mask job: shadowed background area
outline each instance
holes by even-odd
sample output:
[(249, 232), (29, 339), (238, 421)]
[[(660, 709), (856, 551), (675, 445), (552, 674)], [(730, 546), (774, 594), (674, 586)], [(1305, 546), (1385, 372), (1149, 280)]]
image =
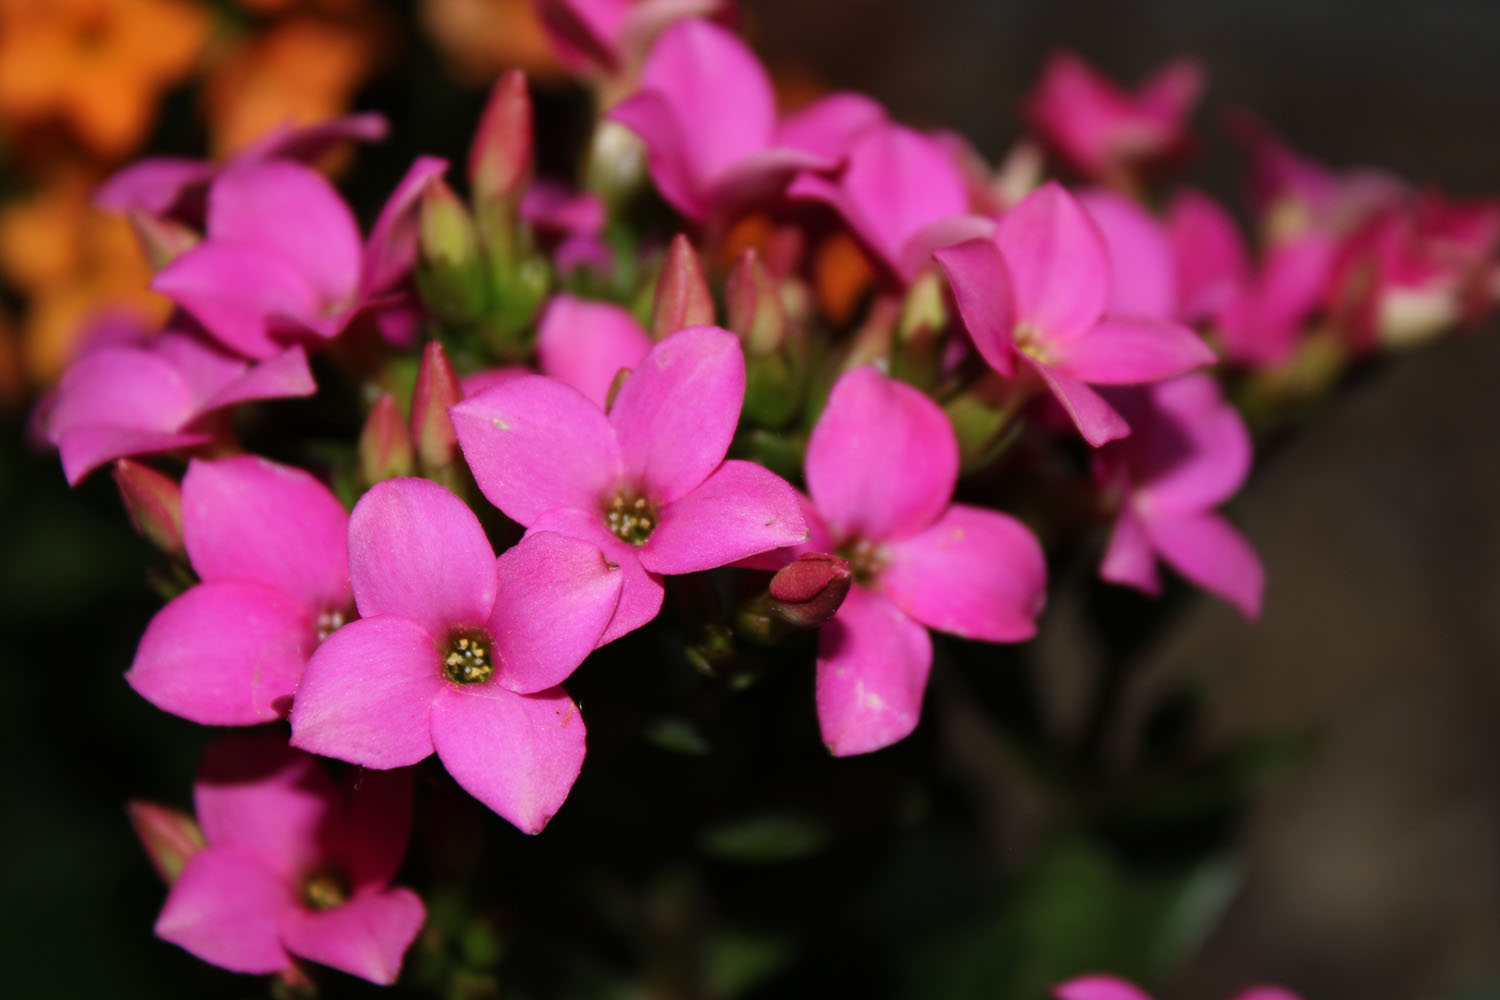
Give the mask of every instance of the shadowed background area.
[[(1174, 628), (1130, 667), (1126, 711), (1106, 744), (1128, 758), (1160, 693), (1186, 676), (1203, 680), (1205, 719), (1192, 738), (1209, 747), (1248, 733), (1314, 733), (1305, 756), (1260, 787), (1241, 832), (1245, 858), (1223, 918), (1166, 996), (1216, 999), (1255, 981), (1279, 981), (1311, 998), (1481, 997), (1500, 994), (1500, 507), (1499, 324), (1492, 321), (1369, 371), (1272, 449), (1232, 512), (1265, 559), (1269, 582), (1264, 619), (1251, 628), (1209, 598), (1196, 598)], [(909, 122), (960, 130), (995, 160), (1018, 133), (1020, 101), (1049, 50), (1066, 45), (1126, 82), (1179, 53), (1197, 54), (1210, 71), (1197, 182), (1221, 197), (1237, 193), (1236, 163), (1215, 123), (1226, 108), (1252, 107), (1305, 154), (1338, 166), (1370, 162), (1461, 195), (1500, 189), (1500, 5), (1482, 0), (1415, 3), (1294, 0), (1081, 3), (1075, 0), (750, 0), (747, 26), (773, 70), (872, 94)], [(156, 713), (118, 679), (156, 602), (141, 584), (148, 551), (126, 528), (106, 476), (69, 493), (53, 459), (17, 446), (24, 428), (11, 416), (0, 461), (0, 598), (9, 708), (1, 773), (8, 796), (0, 831), (7, 909), (0, 922), (19, 996), (160, 996), (162, 984), (209, 993), (228, 980), (150, 937), (162, 892), (123, 820), (126, 797), (184, 803), (200, 745), (196, 726)], [(371, 205), (416, 149), (459, 156), (479, 104), (479, 92), (438, 84), (430, 54), (377, 74), (355, 105), (388, 109), (399, 148), (364, 152), (351, 187)], [(1070, 627), (1086, 612), (1064, 598), (1047, 613), (1033, 663), (1060, 740), (1076, 739), (1094, 674)], [(170, 103), (160, 131), (186, 147), (183, 126)], [(254, 997), (257, 983), (228, 979)]]

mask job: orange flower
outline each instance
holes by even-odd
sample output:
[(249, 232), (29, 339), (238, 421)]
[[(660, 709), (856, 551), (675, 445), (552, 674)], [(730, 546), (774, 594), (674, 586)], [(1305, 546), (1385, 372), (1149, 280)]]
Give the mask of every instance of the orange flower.
[(22, 366), (33, 383), (46, 384), (55, 379), (73, 356), (77, 335), (85, 321), (104, 308), (118, 308), (133, 311), (152, 323), (164, 319), (170, 303), (146, 287), (152, 275), (127, 221), (94, 209), (87, 202), (94, 183), (79, 171), (63, 170), (50, 185), (0, 209), (0, 269), (6, 281), (28, 294), (28, 306), (20, 331)]
[(184, 0), (0, 0), (0, 117), (23, 128), (60, 120), (93, 151), (110, 158), (123, 157), (135, 147), (151, 124), (159, 93), (189, 73), (203, 48), (209, 26), (203, 9)]
[(348, 24), (297, 15), (276, 25), (260, 36), (247, 39), (218, 62), (206, 86), (205, 97), (215, 155), (221, 158), (240, 150), (277, 126), (310, 124), (340, 115), (347, 109), (356, 89), (374, 68), (382, 25), (372, 24), (368, 17)]
[(423, 0), (420, 12), (422, 23), (436, 46), (444, 52), (455, 75), (471, 83), (487, 83), (505, 69), (519, 66), (534, 78), (560, 77), (561, 71), (530, 0)]

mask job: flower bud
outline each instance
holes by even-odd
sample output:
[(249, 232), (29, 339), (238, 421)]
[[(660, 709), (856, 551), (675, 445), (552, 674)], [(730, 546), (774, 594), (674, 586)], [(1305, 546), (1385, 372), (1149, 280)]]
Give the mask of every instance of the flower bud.
[(154, 271), (160, 271), (183, 253), (195, 246), (201, 239), (200, 235), (190, 227), (178, 221), (141, 211), (130, 211), (127, 218), (149, 264)]
[(434, 340), (429, 342), (423, 352), (413, 394), (411, 418), (412, 440), (420, 468), (426, 476), (451, 466), (457, 458), (457, 437), (447, 410), (463, 400), (462, 387), (440, 343)]
[(185, 556), (182, 539), (181, 488), (177, 481), (145, 465), (124, 458), (116, 460), (113, 470), (113, 476), (130, 520), (139, 534), (163, 552), (178, 557)]
[(745, 249), (730, 272), (726, 288), (726, 300), (729, 328), (740, 336), (747, 355), (771, 353), (779, 347), (786, 336), (788, 321), (776, 283), (764, 267), (754, 249)]
[(480, 123), (470, 150), (469, 175), (471, 192), (476, 204), (480, 205), (499, 200), (518, 200), (530, 175), (533, 155), (533, 114), (525, 72), (513, 68), (501, 76), (495, 85), (481, 117)]
[(391, 395), (385, 393), (377, 401), (366, 421), (359, 442), (360, 471), (363, 482), (370, 485), (386, 479), (413, 475), (414, 457), (412, 441), (405, 421)]
[(715, 324), (714, 302), (698, 257), (687, 237), (680, 234), (673, 239), (657, 282), (651, 327), (654, 337), (659, 338), (689, 327)]
[(427, 185), (421, 197), (419, 221), (420, 257), (417, 272), (418, 282), (424, 302), (437, 318), (448, 324), (467, 324), (484, 312), (486, 300), (486, 274), (474, 224), (463, 204), (443, 180), (439, 177)]
[(206, 845), (198, 822), (192, 816), (177, 810), (144, 801), (131, 801), (126, 805), (130, 821), (149, 859), (159, 874), (169, 885), (174, 882), (189, 859)]
[(823, 553), (805, 553), (773, 575), (769, 589), (772, 610), (786, 623), (800, 627), (816, 627), (832, 618), (847, 596), (853, 578), (850, 564), (839, 556)]

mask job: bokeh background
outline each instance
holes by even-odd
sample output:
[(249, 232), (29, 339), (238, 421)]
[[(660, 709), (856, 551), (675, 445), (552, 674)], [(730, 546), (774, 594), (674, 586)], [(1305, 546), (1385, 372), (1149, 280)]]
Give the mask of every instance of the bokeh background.
[[(489, 80), (502, 65), (528, 64), (541, 87), (542, 116), (577, 117), (580, 105), (549, 79), (540, 38), (511, 0), (40, 3), (0, 0), (0, 325), (5, 422), (0, 454), (0, 638), (6, 685), (0, 840), (0, 932), (11, 996), (257, 995), (255, 983), (214, 976), (149, 933), (163, 893), (124, 821), (127, 797), (185, 803), (200, 739), (193, 726), (152, 710), (119, 680), (155, 600), (144, 582), (149, 552), (126, 528), (107, 476), (68, 491), (54, 458), (27, 445), (27, 408), (64, 361), (76, 321), (101, 300), (162, 309), (140, 291), (146, 272), (121, 224), (90, 215), (81, 198), (91, 184), (140, 151), (223, 155), (285, 117), (311, 121), (353, 107), (390, 115), (393, 141), (359, 152), (343, 187), (368, 212), (417, 151), (460, 158)], [(1305, 748), (1258, 787), (1234, 839), (1244, 851), (1220, 918), (1164, 996), (1218, 998), (1254, 980), (1279, 981), (1313, 998), (1500, 997), (1500, 344), (1495, 321), (1366, 372), (1268, 450), (1234, 513), (1265, 559), (1269, 581), (1264, 619), (1252, 628), (1204, 597), (1129, 662), (1125, 711), (1101, 739), (1122, 762), (1135, 754), (1162, 695), (1190, 679), (1204, 692), (1193, 741), (1226, 745), (1248, 734), (1283, 734)], [(745, 22), (762, 55), (787, 86), (864, 89), (914, 124), (957, 128), (995, 159), (1018, 134), (1020, 100), (1049, 50), (1067, 45), (1127, 82), (1175, 54), (1196, 53), (1210, 70), (1198, 183), (1229, 197), (1240, 179), (1216, 121), (1230, 107), (1255, 108), (1297, 148), (1335, 165), (1371, 163), (1460, 195), (1500, 191), (1500, 5), (1489, 0), (1177, 2), (1044, 0), (748, 0)], [(1080, 739), (1096, 664), (1082, 633), (1083, 587), (1060, 587), (1030, 665), (1059, 740)], [(69, 49), (62, 9), (81, 9), (88, 43)], [(1025, 816), (996, 817), (994, 837), (1019, 836)], [(937, 995), (991, 996), (968, 984)]]

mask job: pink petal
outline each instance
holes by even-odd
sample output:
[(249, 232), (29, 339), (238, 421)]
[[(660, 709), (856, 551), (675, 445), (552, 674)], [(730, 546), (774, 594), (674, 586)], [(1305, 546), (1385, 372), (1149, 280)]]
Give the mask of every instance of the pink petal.
[(183, 538), (191, 563), (203, 580), (246, 580), (262, 583), (296, 599), (310, 611), (345, 610), (349, 603), (347, 529), (348, 515), (329, 489), (306, 472), (246, 454), (213, 461), (193, 460), (183, 480)]
[(525, 833), (539, 833), (564, 802), (582, 766), (585, 753), (585, 726), (576, 706), (560, 687), (530, 695), (517, 694), (496, 683), (465, 686), (446, 686), (432, 704), (431, 721), (434, 745), (446, 769), (464, 789)]
[(526, 526), (555, 508), (577, 508), (602, 511), (606, 495), (616, 489), (621, 473), (621, 456), (614, 432), (601, 410), (575, 389), (543, 376), (524, 376), (508, 379), (449, 410), (463, 454), (483, 494), (508, 516)]
[(239, 154), (238, 160), (279, 159), (313, 163), (346, 143), (355, 142), (377, 142), (386, 138), (390, 127), (381, 113), (363, 112), (330, 118), (310, 125), (296, 126), (283, 125), (273, 128)]
[(397, 614), (418, 624), (437, 642), (444, 643), (452, 630), (482, 626), (489, 619), (496, 592), (494, 552), (473, 510), (442, 486), (426, 479), (402, 478), (379, 482), (358, 501), (349, 519), (350, 574), (355, 602), (362, 616)]
[(822, 517), (810, 498), (797, 491), (796, 500), (808, 532), (808, 538), (801, 543), (749, 556), (735, 563), (736, 567), (774, 572), (805, 553), (831, 553), (837, 546)]
[(1209, 513), (1154, 516), (1145, 521), (1146, 530), (1163, 560), (1188, 579), (1235, 606), (1247, 620), (1256, 620), (1260, 614), (1264, 585), (1264, 571), (1258, 556), (1245, 538), (1220, 516)]
[(1016, 519), (994, 511), (954, 504), (935, 524), (919, 534), (885, 545), (887, 563), (875, 585), (909, 616), (929, 627), (967, 638), (1001, 642), (1025, 641), (1033, 636), (1046, 596), (1046, 562), (1039, 544), (1030, 531)]
[(426, 916), (421, 899), (409, 889), (397, 888), (357, 896), (342, 905), (323, 911), (313, 911), (298, 907), (285, 910), (279, 924), (280, 938), (287, 949), (294, 954), (382, 985), (393, 984), (399, 975), (404, 954), (420, 931)]
[(1155, 553), (1141, 519), (1129, 511), (1123, 511), (1117, 521), (1099, 571), (1101, 578), (1110, 582), (1135, 588), (1153, 596), (1160, 594), (1160, 579), (1157, 571)]
[(1168, 319), (1176, 316), (1179, 298), (1175, 258), (1164, 228), (1152, 215), (1134, 201), (1106, 190), (1093, 190), (1082, 193), (1078, 199), (1100, 230), (1108, 252), (1111, 273), (1110, 292), (1106, 309), (1110, 314)]
[(1047, 364), (1083, 381), (1096, 384), (1133, 384), (1168, 378), (1216, 362), (1216, 356), (1190, 328), (1168, 320), (1131, 317), (1110, 317), (1102, 320), (1090, 331), (1075, 339), (1048, 347)]
[(78, 427), (91, 426), (175, 433), (196, 413), (197, 402), (191, 387), (169, 360), (141, 347), (103, 347), (90, 352), (69, 368), (59, 384), (56, 400), (45, 419), (49, 439), (57, 443), (64, 432)]
[(94, 205), (105, 210), (120, 213), (139, 211), (150, 215), (165, 216), (180, 206), (190, 192), (201, 193), (215, 174), (214, 165), (204, 161), (170, 157), (152, 157), (127, 166), (110, 176), (96, 191), (93, 198)]
[(199, 408), (223, 389), (245, 374), (250, 365), (242, 355), (228, 350), (210, 338), (193, 329), (176, 329), (169, 327), (152, 341), (148, 348), (151, 353), (167, 361), (193, 393)]
[(761, 552), (803, 542), (808, 534), (795, 490), (777, 475), (752, 462), (729, 460), (686, 496), (660, 509), (657, 527), (640, 551), (640, 562), (647, 570), (664, 575), (690, 573), (726, 565)]
[(909, 283), (930, 265), (937, 250), (978, 239), (992, 240), (997, 225), (991, 217), (971, 214), (943, 217), (918, 229), (907, 239), (901, 250), (898, 273)]
[(635, 368), (650, 349), (651, 341), (645, 330), (629, 311), (612, 303), (586, 300), (560, 293), (550, 301), (539, 323), (537, 338), (538, 365), (543, 373), (575, 388), (602, 410), (615, 377), (622, 368)]
[(1007, 264), (998, 247), (989, 240), (972, 240), (935, 251), (934, 256), (949, 280), (960, 316), (975, 346), (990, 365), (1003, 376), (1014, 374), (1013, 333), (1016, 321), (1014, 298)]
[(1181, 294), (1181, 317), (1197, 322), (1224, 307), (1250, 280), (1251, 268), (1242, 236), (1232, 216), (1216, 202), (1197, 191), (1187, 189), (1175, 198), (1168, 210), (1166, 224), (1176, 263)]
[(688, 152), (690, 141), (684, 134), (669, 99), (658, 91), (638, 91), (612, 108), (606, 116), (638, 134), (646, 148), (648, 165), (652, 180), (665, 200), (690, 220), (703, 220), (710, 212), (707, 191), (708, 180), (698, 174)]
[(1225, 399), (1217, 381), (1209, 375), (1193, 374), (1151, 386), (1150, 390), (1151, 412), (1135, 446), (1140, 452), (1134, 471), (1138, 504), (1154, 513), (1199, 511), (1220, 504), (1236, 492), (1248, 476), (1252, 459), (1252, 446), (1249, 432), (1237, 410)]
[(1057, 183), (1051, 181), (1022, 199), (999, 223), (996, 239), (1008, 264), (1019, 322), (1032, 326), (1039, 339), (1049, 344), (1061, 343), (1088, 332), (1102, 315), (1110, 288), (1109, 260), (1103, 237), (1082, 206)]
[(204, 403), (203, 409), (207, 411), (243, 402), (310, 396), (316, 392), (317, 386), (308, 367), (305, 350), (301, 346), (289, 348), (259, 363), (251, 365), (244, 373), (224, 386)]
[(619, 440), (625, 482), (638, 488), (659, 505), (670, 504), (701, 484), (723, 461), (737, 425), (745, 389), (744, 357), (738, 339), (726, 330), (708, 326), (687, 328), (659, 341), (643, 359), (620, 389), (608, 416)]
[(806, 460), (806, 476), (810, 494), (838, 541), (859, 538), (874, 541), (914, 534), (931, 524), (948, 505), (957, 478), (958, 450), (953, 428), (939, 406), (914, 388), (881, 375), (872, 365), (845, 373), (834, 386), (827, 405), (810, 436)]
[(1083, 436), (1091, 445), (1098, 447), (1111, 440), (1124, 437), (1130, 433), (1130, 428), (1115, 410), (1097, 393), (1076, 377), (1045, 365), (1032, 363), (1032, 368), (1041, 376)]
[(281, 159), (229, 167), (216, 179), (209, 192), (207, 226), (209, 241), (251, 248), (275, 257), (295, 269), (312, 289), (321, 309), (350, 302), (360, 278), (361, 241), (358, 226), (347, 205), (325, 177), (308, 167)]
[(708, 185), (706, 192), (711, 211), (721, 217), (729, 216), (775, 198), (801, 170), (832, 170), (836, 163), (810, 152), (786, 148), (767, 148), (752, 152), (715, 176)]
[(550, 42), (563, 62), (575, 73), (582, 73), (591, 68), (590, 64), (597, 64), (613, 71), (618, 69), (620, 55), (616, 41), (631, 7), (631, 0), (536, 0), (535, 5)]
[(237, 848), (258, 853), (287, 879), (297, 879), (311, 867), (321, 863), (341, 817), (342, 801), (326, 771), (313, 757), (289, 747), (279, 733), (251, 731), (213, 741), (205, 750), (194, 785), (194, 810), (209, 848)]
[(421, 155), (411, 166), (381, 210), (362, 255), (360, 286), (360, 298), (367, 299), (390, 289), (410, 273), (416, 258), (418, 234), (418, 208), (422, 194), (431, 181), (443, 175), (447, 168), (447, 160)]
[(302, 749), (380, 770), (417, 763), (433, 752), (428, 707), (444, 685), (441, 658), (433, 638), (414, 622), (392, 615), (358, 619), (335, 632), (319, 646), (308, 663), (294, 699), (291, 715), (292, 744)]
[(776, 130), (772, 146), (802, 150), (833, 162), (843, 158), (857, 139), (868, 129), (887, 120), (885, 110), (878, 102), (864, 95), (850, 92), (839, 92), (823, 97), (805, 108), (784, 118)]
[(101, 465), (121, 457), (171, 451), (198, 446), (211, 440), (211, 434), (197, 431), (168, 432), (91, 425), (73, 427), (62, 433), (56, 442), (67, 481), (74, 486)]
[(776, 121), (775, 97), (768, 74), (748, 46), (736, 34), (710, 22), (693, 19), (678, 22), (659, 36), (642, 69), (639, 90), (659, 93), (665, 99), (679, 128), (691, 128), (691, 140), (680, 150), (689, 162), (692, 175), (704, 183), (714, 178), (745, 157), (768, 145)]
[(411, 831), (415, 768), (397, 768), (388, 770), (359, 770), (347, 777), (344, 788), (346, 805), (342, 842), (336, 853), (356, 893), (385, 887), (399, 870), (404, 860)]
[(294, 598), (257, 582), (226, 580), (196, 585), (167, 604), (149, 623), (126, 678), (134, 690), (160, 709), (204, 725), (251, 725), (283, 717), (316, 641), (313, 618)]
[(500, 667), (496, 680), (512, 691), (528, 695), (562, 683), (595, 647), (614, 614), (620, 598), (624, 574), (590, 542), (546, 531), (532, 533), (499, 557), (497, 568), (498, 589), (489, 623), (494, 660)]
[(926, 629), (881, 595), (857, 586), (851, 588), (835, 617), (820, 629), (816, 685), (818, 714), (823, 741), (835, 756), (846, 756), (880, 749), (906, 737), (918, 723), (932, 656), (931, 642)]
[(267, 358), (282, 349), (272, 335), (277, 316), (308, 320), (317, 316), (321, 308), (316, 290), (294, 264), (256, 247), (207, 241), (178, 256), (154, 277), (149, 287), (172, 299), (223, 344), (253, 358)]
[(608, 560), (619, 566), (622, 578), (621, 592), (614, 614), (597, 644), (601, 646), (648, 623), (657, 616), (663, 603), (664, 589), (660, 576), (647, 570), (641, 565), (638, 548), (621, 540), (610, 531), (599, 514), (573, 509), (556, 509), (538, 518), (528, 531), (528, 535), (544, 531), (553, 532), (588, 542), (600, 549)]
[(1302, 1000), (1298, 995), (1287, 990), (1273, 986), (1256, 986), (1235, 995), (1234, 1000)]
[(209, 849), (201, 851), (190, 858), (175, 882), (155, 926), (156, 936), (179, 946), (203, 960), (235, 972), (255, 974), (275, 973), (291, 964), (291, 959), (281, 945), (277, 929), (281, 914), (296, 901), (291, 885), (254, 852), (241, 849)]
[(1115, 977), (1100, 975), (1091, 975), (1074, 979), (1054, 987), (1053, 996), (1059, 1000), (1151, 1000), (1149, 995), (1127, 982)]

